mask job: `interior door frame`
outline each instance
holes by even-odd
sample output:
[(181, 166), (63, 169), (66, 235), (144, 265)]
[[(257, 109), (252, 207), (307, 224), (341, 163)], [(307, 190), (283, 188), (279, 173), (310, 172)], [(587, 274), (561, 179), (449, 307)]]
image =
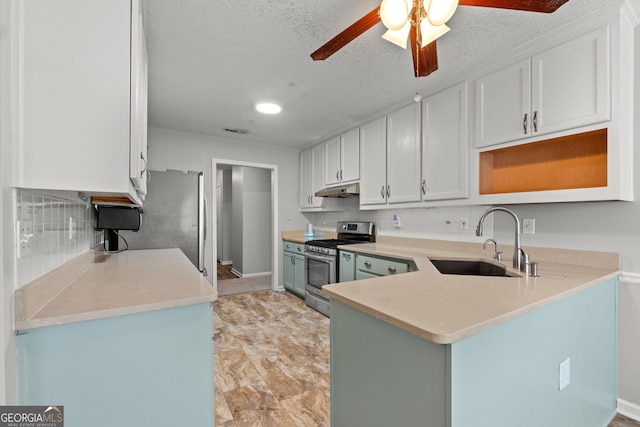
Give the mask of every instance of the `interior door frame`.
[[(271, 171), (271, 204), (272, 226), (272, 240), (271, 244), (272, 248), (271, 265), (272, 276), (271, 283), (271, 289), (275, 291), (279, 290), (277, 284), (279, 283), (278, 258), (279, 241), (278, 230), (278, 166), (273, 164), (258, 163), (226, 159), (212, 158), (212, 189), (215, 189), (217, 184), (217, 173), (218, 165), (226, 165), (266, 169)], [(217, 197), (212, 197), (211, 215), (212, 241), (212, 247), (213, 267), (217, 266)], [(217, 274), (211, 271), (212, 279), (212, 285), (217, 292)]]

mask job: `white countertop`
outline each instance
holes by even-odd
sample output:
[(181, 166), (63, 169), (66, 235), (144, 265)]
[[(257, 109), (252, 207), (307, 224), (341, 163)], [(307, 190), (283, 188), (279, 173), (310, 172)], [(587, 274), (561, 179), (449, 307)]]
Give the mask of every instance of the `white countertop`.
[(15, 329), (19, 330), (123, 315), (214, 301), (217, 297), (217, 293), (203, 275), (197, 270), (180, 249), (129, 250), (116, 254), (105, 254), (100, 248), (80, 256), (15, 291)]
[(433, 342), (443, 344), (452, 343), (584, 290), (606, 279), (616, 277), (620, 271), (620, 260), (618, 254), (599, 252), (525, 247), (532, 261), (539, 262), (539, 277), (528, 277), (510, 268), (513, 247), (500, 245), (506, 256), (502, 263), (506, 265), (509, 271), (523, 277), (495, 277), (448, 275), (441, 274), (427, 258), (432, 257), (472, 259), (490, 259), (493, 248), (482, 251), (482, 244), (388, 237), (383, 236), (375, 243), (343, 246), (344, 250), (394, 258), (402, 258), (415, 261), (419, 271), (370, 279), (326, 285), (322, 289), (333, 298), (355, 308)]

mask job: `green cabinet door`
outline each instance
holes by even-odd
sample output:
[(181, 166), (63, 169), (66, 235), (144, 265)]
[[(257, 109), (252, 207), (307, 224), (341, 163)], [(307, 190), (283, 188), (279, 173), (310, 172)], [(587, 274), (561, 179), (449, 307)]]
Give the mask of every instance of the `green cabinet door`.
[(294, 286), (294, 292), (303, 297), (304, 297), (305, 293), (305, 277), (304, 256), (296, 254), (294, 257), (294, 271), (295, 275)]
[(355, 254), (351, 252), (339, 250), (339, 282), (343, 282), (352, 281), (356, 279), (355, 274)]
[(283, 251), (283, 281), (285, 289), (295, 293), (295, 256), (293, 252)]

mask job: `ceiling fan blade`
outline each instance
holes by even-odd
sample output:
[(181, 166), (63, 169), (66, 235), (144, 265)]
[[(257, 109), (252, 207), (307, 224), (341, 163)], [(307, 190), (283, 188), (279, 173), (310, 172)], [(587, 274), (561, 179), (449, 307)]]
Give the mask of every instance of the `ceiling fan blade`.
[(551, 13), (570, 0), (459, 0), (459, 5), (468, 6), (476, 6), (497, 8), (546, 13)]
[(410, 39), (414, 68), (414, 73), (415, 77), (425, 77), (438, 69), (437, 48), (436, 42), (435, 40), (424, 47), (420, 48), (416, 39), (416, 32), (415, 27), (412, 27), (410, 34)]
[(380, 21), (379, 12), (379, 6), (378, 6), (325, 44), (310, 55), (313, 60), (323, 60), (329, 57), (363, 33), (372, 27)]

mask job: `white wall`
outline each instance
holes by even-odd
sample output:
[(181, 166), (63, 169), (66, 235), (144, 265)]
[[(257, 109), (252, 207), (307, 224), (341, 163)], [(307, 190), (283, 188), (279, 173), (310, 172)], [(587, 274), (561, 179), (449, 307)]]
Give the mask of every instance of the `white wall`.
[(243, 224), (243, 276), (250, 276), (271, 273), (272, 245), (269, 240), (272, 235), (271, 190), (271, 170), (248, 167), (243, 167), (243, 184), (242, 188), (243, 206), (242, 220)]
[[(240, 139), (214, 137), (151, 127), (148, 134), (149, 156), (149, 168), (153, 170), (175, 169), (201, 171), (205, 172), (206, 196), (210, 206), (214, 196), (212, 192), (212, 158), (278, 165), (278, 216), (279, 232), (286, 230), (300, 230), (305, 228), (307, 221), (299, 211), (299, 150), (288, 148), (268, 147), (258, 144), (245, 142)], [(209, 281), (215, 273), (215, 255), (212, 251), (213, 227), (210, 223), (207, 232), (205, 265), (209, 273)], [(276, 266), (279, 270), (281, 276), (282, 263), (278, 262)], [(290, 214), (291, 220), (287, 219)]]
[(0, 295), (0, 363), (2, 367), (0, 371), (0, 405), (15, 404), (17, 396), (15, 344), (15, 338), (13, 334), (13, 293), (15, 285), (15, 278), (12, 215), (12, 207), (10, 182), (13, 169), (11, 145), (12, 129), (12, 117), (11, 110), (13, 98), (11, 92), (12, 81), (10, 77), (12, 68), (11, 51), (11, 38), (7, 35), (11, 33), (10, 19), (12, 10), (10, 1), (0, 1), (0, 154), (0, 276), (1, 280)]

